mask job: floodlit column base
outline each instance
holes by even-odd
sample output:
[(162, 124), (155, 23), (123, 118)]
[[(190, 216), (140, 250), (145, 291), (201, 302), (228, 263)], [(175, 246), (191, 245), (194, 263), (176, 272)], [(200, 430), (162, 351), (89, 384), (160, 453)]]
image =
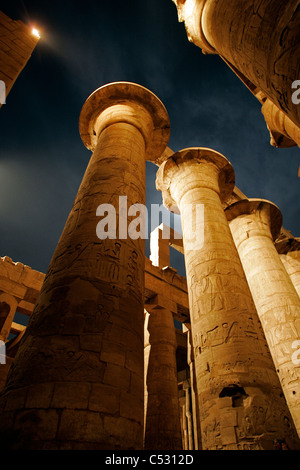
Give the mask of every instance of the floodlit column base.
[(300, 436), (300, 362), (297, 356), (297, 352), (300, 348), (300, 300), (293, 284), (286, 271), (274, 246), (273, 240), (278, 236), (282, 220), (280, 210), (271, 202), (259, 199), (251, 199), (238, 202), (227, 208), (225, 212), (230, 223), (230, 227), (240, 256), (247, 279), (268, 344), (279, 376), (283, 391), (297, 430)]
[(93, 93), (84, 104), (80, 117), (80, 134), (85, 145), (93, 152), (75, 201), (52, 259), (39, 297), (0, 400), (0, 437), (6, 436), (7, 447), (14, 449), (50, 449), (119, 450), (142, 449), (143, 442), (144, 346), (143, 334), (144, 290), (144, 239), (119, 236), (120, 223), (117, 224), (117, 236), (100, 239), (96, 230), (99, 220), (95, 213), (100, 204), (111, 204), (119, 221), (119, 196), (127, 196), (128, 207), (136, 203), (145, 204), (145, 159), (155, 159), (166, 147), (169, 136), (169, 122), (166, 110), (156, 96), (142, 86), (124, 82), (117, 82), (100, 88)]
[[(200, 148), (190, 148), (178, 152), (160, 166), (157, 177), (157, 188), (162, 191), (164, 204), (167, 208), (180, 212), (181, 216), (190, 308), (191, 328), (202, 442), (203, 449), (272, 449), (275, 436), (287, 439), (291, 445), (296, 445), (294, 431), (286, 431), (285, 421), (290, 414), (281, 393), (280, 384), (266, 342), (222, 205), (222, 201), (230, 195), (234, 187), (234, 171), (229, 161), (222, 155), (210, 149)], [(191, 218), (191, 209), (203, 205), (204, 213), (200, 210), (198, 218)], [(192, 237), (191, 220), (196, 234), (205, 236)], [(261, 410), (262, 420), (256, 410)]]

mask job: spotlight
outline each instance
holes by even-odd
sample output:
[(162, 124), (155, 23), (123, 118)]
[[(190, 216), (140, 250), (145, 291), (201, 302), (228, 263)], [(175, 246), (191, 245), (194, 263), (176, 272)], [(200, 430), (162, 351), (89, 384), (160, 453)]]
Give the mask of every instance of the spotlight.
[(32, 34), (38, 38), (40, 38), (40, 33), (39, 32), (36, 28), (32, 28)]

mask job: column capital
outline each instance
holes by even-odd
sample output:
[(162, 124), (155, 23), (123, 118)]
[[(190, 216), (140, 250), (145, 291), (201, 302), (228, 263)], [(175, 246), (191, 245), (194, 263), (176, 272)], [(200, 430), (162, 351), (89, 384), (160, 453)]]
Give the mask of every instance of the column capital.
[(282, 226), (282, 215), (280, 209), (273, 203), (269, 201), (264, 199), (254, 198), (248, 198), (234, 203), (225, 209), (225, 214), (229, 223), (240, 216), (247, 215), (257, 215), (259, 220), (265, 225), (266, 224), (268, 225), (273, 239), (274, 241), (278, 236)]
[[(156, 186), (158, 190), (162, 191), (164, 205), (171, 211), (176, 213), (180, 213), (178, 205), (182, 195), (194, 187), (211, 188), (219, 194), (222, 201), (228, 198), (235, 186), (235, 175), (234, 170), (230, 162), (220, 153), (212, 149), (199, 147), (191, 147), (179, 151), (167, 159), (160, 167), (157, 173)], [(176, 187), (179, 198), (174, 196), (174, 189), (171, 188), (174, 183)]]
[(276, 241), (275, 246), (276, 249), (279, 254), (287, 254), (291, 252), (298, 251), (300, 251), (300, 238), (288, 237), (284, 238)]
[(145, 139), (146, 151), (146, 159), (150, 161), (156, 162), (167, 147), (170, 135), (170, 123), (168, 114), (163, 104), (156, 95), (144, 87), (135, 83), (125, 82), (115, 82), (103, 86), (94, 91), (87, 99), (84, 104), (79, 119), (79, 129), (80, 135), (85, 146), (90, 150), (94, 151), (100, 134), (103, 129), (112, 124), (119, 123), (129, 123), (139, 129)]
[(282, 148), (287, 148), (292, 147), (298, 145), (300, 146), (300, 129), (288, 116), (269, 99), (266, 99), (263, 104), (261, 110), (266, 122), (268, 129), (270, 133), (270, 144), (275, 147)]
[(177, 304), (167, 296), (161, 294), (157, 294), (144, 303), (144, 309), (145, 309), (151, 313), (154, 310), (163, 310), (161, 309), (167, 310), (174, 313), (175, 315), (177, 312)]
[(217, 53), (213, 46), (207, 41), (203, 27), (203, 11), (206, 4), (208, 0), (173, 0), (177, 8), (179, 22), (184, 22), (187, 34), (188, 40), (192, 42), (202, 49), (204, 54), (210, 53), (211, 54), (215, 54)]

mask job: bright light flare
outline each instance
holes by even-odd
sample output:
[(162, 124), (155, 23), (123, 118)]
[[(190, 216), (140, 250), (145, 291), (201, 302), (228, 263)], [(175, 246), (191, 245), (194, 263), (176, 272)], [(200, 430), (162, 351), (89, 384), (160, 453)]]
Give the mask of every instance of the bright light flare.
[(32, 33), (35, 37), (40, 38), (40, 34), (38, 30), (36, 28), (32, 28)]

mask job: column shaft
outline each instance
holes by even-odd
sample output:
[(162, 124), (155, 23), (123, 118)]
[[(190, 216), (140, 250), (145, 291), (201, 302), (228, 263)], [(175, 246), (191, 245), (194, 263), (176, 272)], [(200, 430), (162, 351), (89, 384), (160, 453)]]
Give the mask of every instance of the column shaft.
[(285, 254), (280, 254), (280, 258), (297, 292), (300, 298), (300, 251), (293, 251)]
[[(272, 449), (274, 436), (285, 435), (284, 420), (289, 414), (285, 402), (280, 396), (280, 385), (267, 346), (237, 251), (233, 241), (220, 199), (233, 186), (232, 171), (229, 162), (219, 154), (208, 149), (186, 149), (177, 153), (160, 168), (157, 183), (158, 189), (163, 189), (164, 201), (168, 208), (176, 203), (181, 215), (191, 319), (192, 342), (194, 347), (195, 367), (203, 449)], [(196, 223), (197, 233), (204, 228), (204, 245), (199, 247), (186, 236), (187, 228), (191, 224), (189, 206), (204, 204), (204, 218)], [(256, 414), (259, 408), (261, 414)]]
[(282, 388), (297, 430), (300, 436), (300, 367), (293, 360), (293, 355), (300, 339), (300, 299), (284, 267), (274, 246), (271, 226), (273, 225), (272, 214), (276, 207), (267, 201), (255, 200), (248, 200), (234, 204), (226, 210), (230, 222), (230, 226), (243, 266), (264, 332), (281, 382)]
[(147, 404), (145, 428), (145, 438), (144, 449), (165, 450), (180, 450), (182, 446), (180, 426), (180, 417), (176, 358), (176, 338), (172, 312), (165, 308), (158, 306), (155, 308), (151, 308), (150, 314), (148, 313), (147, 329), (145, 338), (147, 369), (145, 372), (146, 376), (146, 384)]
[[(166, 143), (160, 125), (167, 129), (167, 116), (164, 107), (152, 93), (138, 85), (120, 82), (99, 88), (86, 101), (80, 117), (81, 137), (93, 152), (73, 206), (49, 267), (40, 295), (0, 400), (0, 431), (13, 437), (7, 445), (17, 449), (142, 449), (143, 435), (143, 402), (144, 362), (143, 358), (144, 264), (144, 238), (129, 238), (127, 231), (127, 213), (125, 217), (125, 236), (119, 236), (120, 223), (116, 223), (116, 235), (110, 234), (100, 239), (96, 230), (99, 220), (96, 216), (97, 208), (103, 204), (106, 210), (113, 209), (112, 226), (119, 218), (119, 196), (127, 196), (128, 205), (145, 203), (145, 157), (154, 158), (150, 151), (151, 144), (155, 142), (155, 151), (164, 150)], [(155, 117), (159, 122), (154, 125)]]
[(197, 383), (195, 377), (195, 369), (193, 353), (193, 348), (191, 342), (192, 342), (191, 333), (190, 329), (188, 329), (187, 334), (187, 360), (189, 368), (190, 376), (190, 385), (192, 408), (193, 427), (194, 443), (195, 450), (199, 450), (202, 446), (201, 441), (201, 436), (199, 414), (198, 398), (197, 387)]
[[(141, 448), (143, 399), (143, 265), (144, 261), (143, 240), (99, 240), (96, 235), (96, 209), (101, 202), (116, 205), (120, 192), (129, 195), (128, 202), (144, 202), (144, 161), (141, 157), (145, 150), (144, 139), (138, 130), (131, 125), (120, 123), (108, 127), (101, 134), (96, 148), (91, 158), (73, 207), (53, 257), (40, 295), (7, 385), (8, 390), (18, 388), (19, 399), (23, 401), (24, 410), (19, 410), (16, 416), (15, 426), (25, 433), (34, 419), (44, 424), (41, 430), (39, 424), (36, 435), (38, 447), (45, 445), (43, 441), (54, 440), (74, 448), (92, 445), (98, 448)], [(47, 413), (37, 396), (39, 390), (45, 393), (44, 403)], [(45, 418), (49, 424), (45, 433)], [(10, 402), (12, 393), (7, 393)]]

